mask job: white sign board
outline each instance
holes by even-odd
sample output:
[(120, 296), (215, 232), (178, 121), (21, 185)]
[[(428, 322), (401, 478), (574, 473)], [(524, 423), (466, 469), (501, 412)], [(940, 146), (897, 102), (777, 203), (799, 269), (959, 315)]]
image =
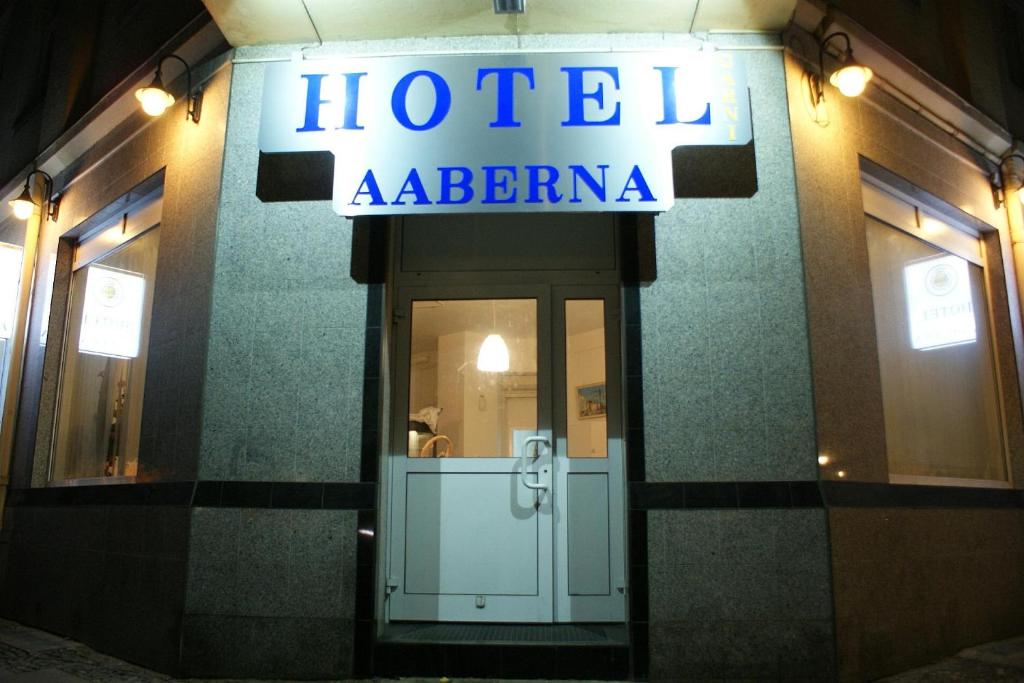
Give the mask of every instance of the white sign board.
[(259, 144), (263, 153), (331, 151), (335, 158), (333, 202), (335, 211), (344, 216), (425, 213), (544, 211), (663, 211), (674, 205), (671, 151), (680, 145), (745, 145), (753, 139), (743, 55), (711, 50), (675, 50), (654, 52), (531, 53), (296, 60), (266, 65)]
[(912, 348), (922, 350), (976, 341), (976, 326), (968, 267), (968, 262), (958, 256), (947, 255), (916, 262), (903, 267)]
[(14, 333), (14, 329), (22, 262), (22, 247), (8, 244), (0, 244), (0, 339), (9, 339)]
[(139, 352), (146, 279), (140, 274), (97, 265), (88, 266), (82, 325), (79, 340), (79, 352), (125, 358), (135, 358)]

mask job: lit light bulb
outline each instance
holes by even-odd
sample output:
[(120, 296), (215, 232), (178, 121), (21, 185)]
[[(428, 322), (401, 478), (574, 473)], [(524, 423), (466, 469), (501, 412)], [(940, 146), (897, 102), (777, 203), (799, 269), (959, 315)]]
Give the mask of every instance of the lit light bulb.
[(174, 103), (174, 97), (160, 87), (153, 85), (143, 88), (136, 89), (135, 96), (141, 104), (144, 111), (151, 116), (159, 116)]
[(27, 220), (33, 214), (35, 207), (35, 203), (32, 199), (27, 186), (27, 184), (22, 193), (15, 199), (8, 203), (12, 208), (14, 216), (21, 220)]
[(873, 76), (873, 71), (868, 67), (855, 63), (848, 63), (832, 73), (829, 79), (830, 83), (837, 88), (845, 97), (856, 97), (863, 93), (868, 82)]
[(485, 339), (481, 346), (478, 354), (477, 365), (478, 370), (485, 372), (505, 372), (509, 370), (509, 352), (506, 344), (500, 335), (496, 334), (490, 334)]
[(831, 457), (826, 454), (820, 454), (817, 459), (820, 466), (827, 466), (831, 461)]
[(15, 217), (21, 220), (26, 220), (32, 215), (34, 208), (34, 203), (20, 199), (17, 199), (9, 202), (13, 209), (13, 213)]

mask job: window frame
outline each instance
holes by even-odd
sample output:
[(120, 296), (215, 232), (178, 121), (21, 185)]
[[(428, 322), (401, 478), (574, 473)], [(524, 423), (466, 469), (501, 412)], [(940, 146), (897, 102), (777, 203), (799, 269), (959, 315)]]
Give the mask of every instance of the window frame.
[(889, 484), (899, 484), (1004, 489), (1013, 488), (1008, 416), (1005, 402), (1004, 369), (997, 342), (1001, 331), (997, 325), (992, 293), (992, 284), (985, 244), (986, 235), (999, 233), (996, 229), (975, 220), (973, 225), (949, 215), (866, 173), (861, 173), (861, 187), (864, 217), (873, 218), (891, 228), (904, 233), (934, 248), (959, 257), (981, 268), (990, 339), (989, 351), (992, 355), (997, 405), (999, 410), (999, 425), (1006, 479), (1002, 480), (897, 474), (890, 470), (888, 444), (885, 456)]
[(68, 276), (69, 288), (65, 303), (62, 340), (56, 385), (56, 393), (46, 469), (46, 487), (59, 487), (93, 485), (133, 484), (137, 481), (137, 475), (93, 476), (85, 477), (55, 478), (55, 469), (67, 358), (73, 303), (76, 289), (74, 285), (75, 274), (98, 260), (121, 251), (143, 236), (160, 227), (162, 222), (163, 187), (147, 196), (138, 204), (86, 231), (74, 239), (72, 256)]

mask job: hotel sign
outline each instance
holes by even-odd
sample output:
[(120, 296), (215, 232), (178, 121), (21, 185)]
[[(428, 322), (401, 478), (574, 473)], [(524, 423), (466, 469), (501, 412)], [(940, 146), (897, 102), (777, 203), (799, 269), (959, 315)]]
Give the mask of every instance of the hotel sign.
[(268, 64), (265, 77), (259, 144), (264, 153), (331, 151), (335, 158), (333, 204), (339, 215), (540, 211), (663, 211), (673, 205), (671, 150), (679, 145), (745, 145), (752, 137), (745, 69), (741, 55), (710, 50), (608, 53), (539, 53), (298, 60)]

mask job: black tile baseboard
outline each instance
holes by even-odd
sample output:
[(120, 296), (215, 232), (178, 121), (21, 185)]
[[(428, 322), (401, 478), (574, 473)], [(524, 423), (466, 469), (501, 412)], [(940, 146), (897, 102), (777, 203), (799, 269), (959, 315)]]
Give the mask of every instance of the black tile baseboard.
[(630, 482), (630, 508), (640, 510), (676, 509), (741, 508), (773, 508), (822, 507), (822, 501), (816, 481), (801, 482), (776, 481), (772, 482)]
[(1024, 490), (920, 485), (903, 485), (882, 483), (835, 481), (771, 481), (767, 482), (633, 482), (629, 484), (630, 508), (634, 510), (764, 508), (833, 508), (856, 507), (878, 508), (897, 507), (922, 508), (1024, 508)]
[(376, 505), (376, 482), (344, 482), (330, 483), (308, 482), (210, 481), (181, 481), (183, 482), (119, 484), (12, 489), (8, 500), (10, 505), (51, 507), (93, 505), (139, 505), (244, 508), (350, 510), (374, 510)]
[(826, 507), (867, 507), (871, 508), (890, 507), (933, 508), (1024, 508), (1024, 490), (967, 487), (912, 485), (860, 482), (821, 481), (821, 489)]

